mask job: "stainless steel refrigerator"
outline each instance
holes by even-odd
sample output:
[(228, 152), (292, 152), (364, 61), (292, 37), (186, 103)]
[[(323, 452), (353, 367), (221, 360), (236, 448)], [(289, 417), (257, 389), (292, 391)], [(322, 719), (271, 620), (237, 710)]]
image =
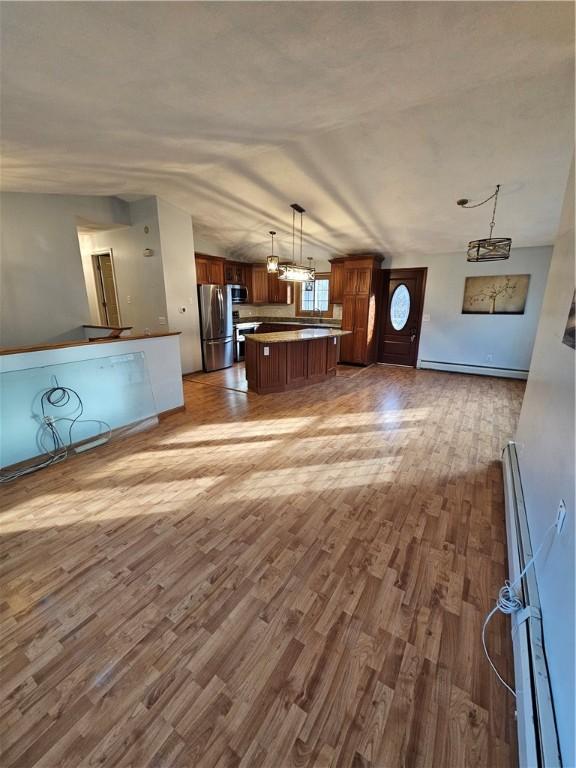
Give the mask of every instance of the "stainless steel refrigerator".
[(233, 328), (231, 287), (212, 284), (198, 285), (203, 367), (205, 371), (212, 371), (233, 366)]

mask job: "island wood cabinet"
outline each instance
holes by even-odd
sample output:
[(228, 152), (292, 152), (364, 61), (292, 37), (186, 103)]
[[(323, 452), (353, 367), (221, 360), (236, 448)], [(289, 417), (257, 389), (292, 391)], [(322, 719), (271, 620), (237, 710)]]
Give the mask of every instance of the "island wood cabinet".
[[(249, 390), (262, 394), (285, 391), (314, 384), (336, 375), (340, 338), (346, 338), (341, 331), (324, 331), (322, 336), (318, 331), (311, 330), (308, 338), (303, 330), (296, 332), (287, 332), (272, 334), (256, 334), (246, 337), (246, 372)], [(277, 341), (267, 341), (267, 337), (275, 337)]]
[(342, 338), (340, 357), (341, 362), (366, 365), (374, 362), (376, 352), (377, 320), (382, 272), (380, 266), (383, 257), (370, 255), (365, 257), (361, 256), (351, 257), (344, 262), (342, 313), (341, 329), (352, 331), (351, 335)]

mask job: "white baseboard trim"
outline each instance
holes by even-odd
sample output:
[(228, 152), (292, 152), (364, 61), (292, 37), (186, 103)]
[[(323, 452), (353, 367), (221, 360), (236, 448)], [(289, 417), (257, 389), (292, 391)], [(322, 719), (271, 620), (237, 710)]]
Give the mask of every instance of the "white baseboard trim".
[(423, 360), (419, 360), (418, 365), (419, 368), (425, 369), (464, 373), (487, 376), (492, 376), (519, 379), (526, 380), (528, 377), (528, 370), (512, 369), (489, 366), (464, 364), (465, 363), (454, 363), (441, 361)]
[[(519, 586), (524, 605), (532, 609), (525, 621), (520, 612), (511, 615), (511, 628), (514, 662), (514, 685), (516, 693), (517, 728), (519, 763), (520, 768), (555, 768), (562, 765), (544, 645), (540, 603), (535, 571), (530, 567)], [(534, 554), (530, 538), (515, 442), (509, 442), (503, 452), (503, 466), (509, 579), (513, 584)]]

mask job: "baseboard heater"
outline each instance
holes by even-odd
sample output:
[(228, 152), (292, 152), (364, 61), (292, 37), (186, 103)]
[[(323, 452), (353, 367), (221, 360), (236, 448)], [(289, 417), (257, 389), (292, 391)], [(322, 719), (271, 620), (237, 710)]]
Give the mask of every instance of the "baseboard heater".
[[(524, 605), (530, 607), (511, 615), (518, 731), (519, 765), (523, 768), (550, 768), (562, 765), (552, 697), (544, 647), (539, 595), (534, 568), (529, 568), (521, 583), (521, 595)], [(508, 557), (510, 582), (514, 582), (532, 556), (532, 551), (515, 442), (509, 442), (503, 452), (503, 466), (505, 497)]]
[(521, 379), (527, 379), (528, 374), (528, 370), (518, 369), (504, 368), (492, 366), (441, 361), (429, 360), (421, 359), (418, 364), (418, 368), (451, 372), (470, 373), (479, 375), (492, 376)]

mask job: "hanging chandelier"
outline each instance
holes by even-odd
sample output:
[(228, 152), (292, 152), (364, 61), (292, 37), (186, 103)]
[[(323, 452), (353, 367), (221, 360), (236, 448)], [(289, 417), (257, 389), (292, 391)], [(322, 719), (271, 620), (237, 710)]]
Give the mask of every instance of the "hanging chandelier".
[[(310, 266), (302, 265), (303, 224), (303, 216), (305, 209), (296, 203), (290, 205), (292, 209), (292, 263), (288, 264), (278, 264), (278, 279), (284, 281), (292, 281), (305, 283), (315, 280), (315, 269)], [(295, 263), (295, 215), (297, 211), (300, 215), (300, 254), (299, 263)]]
[(488, 261), (505, 260), (510, 258), (511, 238), (493, 238), (492, 235), (495, 224), (495, 217), (500, 185), (498, 184), (494, 193), (483, 201), (475, 204), (470, 204), (469, 200), (465, 198), (457, 200), (457, 205), (466, 208), (471, 208), (480, 207), (494, 198), (494, 204), (490, 229), (489, 237), (481, 239), (470, 241), (468, 245), (467, 256), (467, 262), (481, 262)]
[(274, 274), (278, 273), (278, 263), (279, 261), (278, 256), (274, 255), (274, 237), (277, 233), (274, 231), (268, 231), (271, 236), (271, 254), (267, 258), (266, 264), (267, 268), (267, 272), (270, 274)]

